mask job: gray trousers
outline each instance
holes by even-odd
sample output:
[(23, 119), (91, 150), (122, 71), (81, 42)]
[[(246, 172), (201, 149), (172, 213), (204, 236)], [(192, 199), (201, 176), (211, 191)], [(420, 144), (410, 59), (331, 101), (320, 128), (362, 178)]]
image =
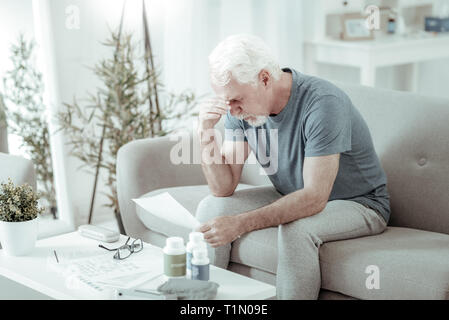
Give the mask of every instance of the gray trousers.
[[(276, 276), (277, 299), (317, 299), (321, 285), (321, 277), (319, 259), (319, 249), (322, 243), (332, 241), (354, 238), (382, 233), (386, 228), (386, 223), (379, 213), (356, 202), (347, 200), (335, 200), (329, 202), (323, 211), (310, 217), (300, 219), (278, 226), (278, 260)], [(205, 222), (218, 216), (233, 215), (259, 208), (271, 203), (282, 197), (272, 186), (263, 186), (235, 191), (231, 197), (220, 197), (208, 196), (201, 201), (198, 207), (196, 216), (201, 223)], [(217, 248), (209, 247), (211, 263), (222, 268), (227, 268), (230, 259), (231, 243)]]

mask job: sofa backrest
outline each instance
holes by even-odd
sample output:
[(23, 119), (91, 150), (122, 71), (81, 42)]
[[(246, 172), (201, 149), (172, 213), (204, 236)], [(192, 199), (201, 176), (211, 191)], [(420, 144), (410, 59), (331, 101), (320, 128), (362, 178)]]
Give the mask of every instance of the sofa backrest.
[(8, 137), (7, 124), (6, 119), (5, 108), (2, 95), (0, 93), (0, 152), (7, 153), (8, 153)]
[[(337, 83), (338, 86), (346, 92), (367, 123), (370, 130), (374, 145), (388, 179), (388, 189), (390, 194), (391, 214), (389, 225), (414, 228), (425, 230), (445, 233), (449, 234), (449, 100), (443, 98), (427, 97), (409, 93), (371, 88), (353, 85)], [(242, 182), (257, 185), (270, 183), (267, 177), (259, 174), (259, 165), (246, 165), (242, 177)]]
[(367, 123), (371, 133), (375, 148), (387, 175), (388, 182), (387, 186), (390, 194), (391, 216), (390, 225), (395, 226), (408, 227), (449, 234), (449, 99), (423, 96), (410, 93), (369, 88), (360, 86), (336, 84), (346, 92)]

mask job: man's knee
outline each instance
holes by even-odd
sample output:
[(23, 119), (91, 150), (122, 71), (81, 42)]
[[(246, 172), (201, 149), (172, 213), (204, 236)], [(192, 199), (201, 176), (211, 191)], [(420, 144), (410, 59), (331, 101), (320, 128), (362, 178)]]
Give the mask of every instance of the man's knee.
[(197, 220), (201, 222), (205, 222), (209, 220), (219, 216), (228, 215), (232, 209), (233, 198), (232, 196), (226, 197), (217, 197), (212, 195), (208, 195), (208, 196), (201, 200), (197, 207), (196, 216)]
[(320, 240), (315, 234), (313, 226), (306, 220), (307, 218), (295, 220), (289, 223), (283, 224), (279, 226), (279, 239), (283, 244), (300, 245), (300, 243), (308, 240), (313, 242), (317, 245), (321, 244)]

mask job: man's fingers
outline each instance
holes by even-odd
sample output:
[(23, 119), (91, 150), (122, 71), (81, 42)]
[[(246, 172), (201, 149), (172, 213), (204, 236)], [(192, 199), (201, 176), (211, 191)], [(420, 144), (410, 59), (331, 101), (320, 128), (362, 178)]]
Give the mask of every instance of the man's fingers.
[(226, 100), (223, 99), (218, 97), (212, 97), (214, 98), (210, 98), (205, 101), (207, 101), (213, 103), (222, 104), (226, 104)]
[(230, 107), (226, 102), (222, 101), (209, 100), (202, 103), (200, 108), (206, 110), (214, 108), (227, 111)]
[(216, 240), (209, 242), (209, 245), (213, 248), (215, 248), (223, 245), (222, 244), (220, 241)]
[(210, 119), (214, 119), (219, 118), (223, 115), (220, 114), (211, 113), (203, 115), (202, 114), (201, 119), (207, 120)]
[(203, 113), (210, 113), (225, 114), (231, 109), (229, 108), (211, 107), (205, 107), (200, 109), (200, 114)]
[(197, 230), (199, 232), (203, 232), (203, 233), (211, 229), (211, 226), (209, 224), (205, 223), (206, 224), (202, 224)]
[(215, 233), (213, 232), (211, 231), (213, 230), (208, 230), (210, 231), (205, 232), (203, 235), (204, 240), (208, 240), (209, 241), (215, 237)]
[(228, 108), (221, 108), (217, 107), (213, 107), (207, 110), (208, 113), (212, 112), (215, 113), (223, 114), (228, 113), (226, 112), (230, 109)]

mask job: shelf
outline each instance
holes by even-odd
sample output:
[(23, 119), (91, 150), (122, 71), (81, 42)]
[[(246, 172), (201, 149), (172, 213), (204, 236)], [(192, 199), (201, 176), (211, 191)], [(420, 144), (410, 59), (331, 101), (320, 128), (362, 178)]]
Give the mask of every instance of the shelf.
[(435, 4), (435, 0), (399, 0), (398, 7), (401, 8), (408, 8), (426, 6), (430, 6)]
[(371, 40), (359, 41), (347, 41), (331, 38), (326, 38), (319, 40), (310, 41), (311, 44), (322, 46), (328, 46), (349, 48), (367, 50), (382, 50), (386, 49), (391, 50), (406, 46), (425, 46), (430, 44), (435, 45), (441, 43), (449, 46), (449, 33), (435, 35), (430, 33), (423, 33), (422, 35), (410, 36), (404, 36), (388, 35)]

